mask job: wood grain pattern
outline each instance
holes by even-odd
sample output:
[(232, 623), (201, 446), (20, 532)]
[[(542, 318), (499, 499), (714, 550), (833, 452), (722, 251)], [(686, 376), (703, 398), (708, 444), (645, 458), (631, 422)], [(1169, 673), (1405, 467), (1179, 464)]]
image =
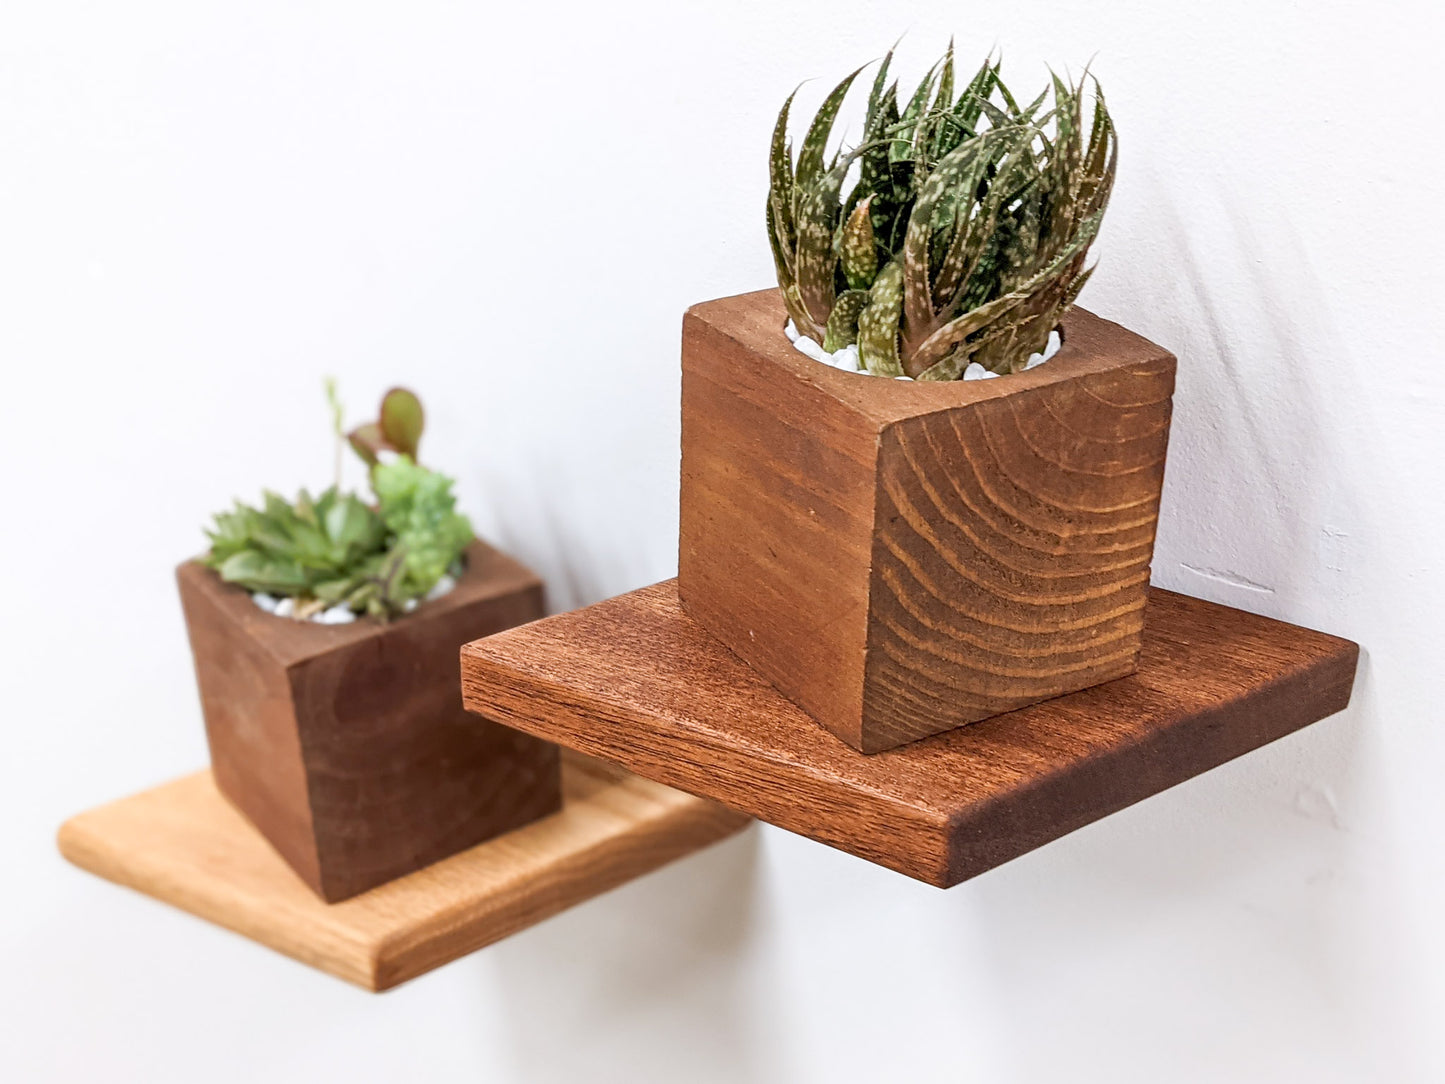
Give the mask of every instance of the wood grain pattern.
[(562, 811), (339, 904), (323, 904), (216, 789), (209, 772), (198, 773), (79, 815), (60, 828), (58, 843), (65, 857), (81, 868), (166, 902), (366, 989), (382, 991), (425, 973), (729, 835), (749, 822), (745, 816), (577, 755), (566, 754), (563, 773), (564, 802)]
[(877, 754), (862, 755), (827, 733), (683, 612), (671, 581), (468, 644), (462, 652), (464, 698), (468, 706), (506, 724), (612, 761), (667, 785), (679, 787), (935, 885), (950, 886), (1346, 707), (1352, 688), (1358, 649), (1349, 641), (1166, 591), (1150, 590), (1140, 665), (1132, 675)]
[(542, 616), (542, 584), (529, 570), (480, 541), (468, 549), (468, 567), (454, 591), (387, 625), (370, 619), (333, 627), (275, 617), (257, 608), (243, 590), (225, 584), (201, 565), (187, 561), (177, 572), (195, 663), (216, 784), (321, 896), (334, 903), (555, 811), (561, 802), (557, 749), (544, 742), (470, 717), (459, 700), (457, 648), (469, 640)]
[(683, 339), (683, 448), (679, 593), (690, 614), (832, 732), (863, 752), (875, 752), (1129, 673), (1136, 666), (1166, 452), (1175, 361), (1166, 350), (1078, 309), (1064, 321), (1065, 346), (1048, 365), (1002, 380), (937, 384), (887, 381), (823, 367), (793, 351), (779, 331), (785, 315), (775, 290), (698, 305), (688, 312)]

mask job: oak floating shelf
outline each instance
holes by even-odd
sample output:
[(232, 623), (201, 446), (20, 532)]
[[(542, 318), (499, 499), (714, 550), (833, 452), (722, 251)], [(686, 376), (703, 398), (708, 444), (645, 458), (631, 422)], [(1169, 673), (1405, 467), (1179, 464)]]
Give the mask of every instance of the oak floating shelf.
[(1175, 593), (1150, 590), (1139, 670), (1133, 675), (878, 754), (859, 754), (822, 728), (686, 616), (673, 580), (473, 642), (462, 649), (463, 693), (468, 708), (500, 722), (595, 756), (943, 888), (950, 886), (1345, 708), (1350, 697), (1359, 648), (1349, 641)]
[(387, 990), (734, 833), (749, 822), (747, 816), (568, 752), (564, 757), (562, 811), (338, 904), (324, 904), (253, 827), (222, 798), (207, 770), (75, 816), (59, 832), (60, 851), (74, 864), (253, 939), (295, 959), (372, 991)]

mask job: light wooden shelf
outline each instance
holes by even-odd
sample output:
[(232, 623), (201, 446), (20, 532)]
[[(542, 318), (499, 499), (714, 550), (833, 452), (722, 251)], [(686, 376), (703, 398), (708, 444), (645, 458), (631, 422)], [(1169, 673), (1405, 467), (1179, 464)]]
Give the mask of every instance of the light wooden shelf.
[(63, 856), (86, 870), (175, 906), (369, 990), (389, 989), (734, 833), (749, 821), (746, 816), (576, 754), (563, 754), (564, 807), (561, 812), (333, 906), (322, 902), (218, 792), (207, 770), (78, 815), (61, 827), (58, 840)]
[(884, 753), (863, 755), (845, 745), (778, 693), (686, 615), (671, 581), (476, 641), (463, 649), (463, 692), (468, 707), (497, 721), (596, 756), (941, 887), (955, 884), (1344, 708), (1349, 701), (1359, 648), (1349, 641), (1167, 591), (1151, 590), (1139, 671), (1132, 676), (970, 725)]

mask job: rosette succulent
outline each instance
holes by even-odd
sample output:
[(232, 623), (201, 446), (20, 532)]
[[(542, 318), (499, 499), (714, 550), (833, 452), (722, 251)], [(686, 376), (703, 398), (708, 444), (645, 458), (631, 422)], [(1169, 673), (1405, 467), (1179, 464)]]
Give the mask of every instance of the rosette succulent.
[(863, 69), (851, 73), (825, 98), (795, 155), (788, 131), (792, 94), (783, 105), (771, 139), (767, 226), (780, 287), (793, 324), (831, 352), (856, 341), (861, 364), (871, 374), (928, 380), (956, 380), (972, 361), (995, 373), (1015, 372), (1041, 350), (1093, 270), (1083, 265), (1108, 203), (1116, 169), (1117, 138), (1099, 86), (1087, 76), (1074, 85), (1053, 75), (1049, 87), (1022, 106), (1000, 78), (1000, 64), (991, 57), (963, 87), (956, 87), (952, 44), (904, 103), (889, 76), (892, 53), (883, 58), (872, 84), (859, 143), (827, 155), (831, 133), (848, 92)]
[(451, 479), (418, 464), (415, 459), (424, 424), (422, 408), (414, 393), (394, 388), (384, 398), (379, 419), (342, 436), (339, 404), (331, 397), (338, 441), (346, 440), (368, 465), (375, 504), (340, 491), (339, 482), (314, 499), (304, 489), (293, 502), (267, 491), (259, 508), (237, 501), (234, 510), (217, 514), (208, 535), (212, 546), (201, 560), (224, 579), (251, 591), (296, 599), (294, 613), (299, 618), (338, 605), (384, 619), (395, 616), (423, 597), (449, 572), (458, 574), (461, 555), (474, 536), (468, 519), (456, 511)]

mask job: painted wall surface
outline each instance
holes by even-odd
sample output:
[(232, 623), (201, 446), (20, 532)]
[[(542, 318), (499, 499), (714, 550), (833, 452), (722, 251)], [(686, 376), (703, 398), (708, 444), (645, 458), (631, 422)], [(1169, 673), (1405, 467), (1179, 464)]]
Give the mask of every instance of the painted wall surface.
[[(1439, 7), (1225, 0), (1206, 6), (1123, 0), (1000, 4), (823, 2), (439, 4), (8, 3), (0, 9), (0, 356), (3, 360), (3, 701), (0, 1077), (18, 1081), (1139, 1081), (1436, 1081), (1445, 1079), (1445, 729), (1441, 719), (1445, 425)], [(1123, 137), (1119, 182), (1083, 304), (1172, 348), (1181, 358), (1175, 427), (1155, 572), (1157, 583), (1358, 639), (1364, 654), (1351, 710), (945, 893), (769, 827), (750, 832), (378, 999), (67, 867), (53, 850), (53, 830), (69, 813), (199, 767), (206, 754), (171, 566), (202, 546), (201, 523), (234, 496), (326, 483), (332, 458), (320, 380), (335, 373), (357, 420), (392, 381), (416, 386), (430, 405), (429, 457), (452, 470), (478, 529), (546, 574), (558, 610), (668, 577), (675, 568), (679, 324), (688, 303), (770, 284), (762, 217), (765, 142), (779, 103), (801, 78), (808, 111), (834, 79), (905, 32), (900, 62), (912, 78), (954, 33), (965, 57), (998, 46), (1018, 83), (1094, 60)]]

